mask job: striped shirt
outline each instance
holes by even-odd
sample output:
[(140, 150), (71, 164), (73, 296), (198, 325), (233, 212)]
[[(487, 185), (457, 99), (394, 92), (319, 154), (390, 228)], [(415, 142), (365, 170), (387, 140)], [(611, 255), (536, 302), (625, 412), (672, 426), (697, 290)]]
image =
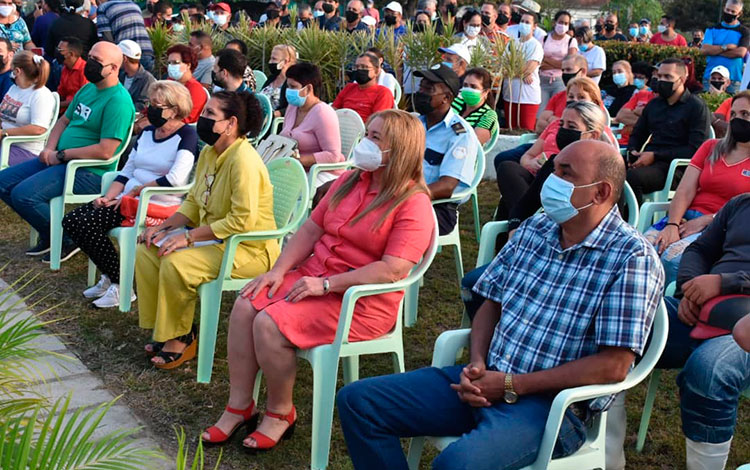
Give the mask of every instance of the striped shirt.
[(452, 108), (454, 112), (462, 117), (470, 124), (472, 128), (480, 128), (488, 130), (492, 136), (499, 131), (498, 117), (496, 111), (491, 108), (486, 102), (480, 107), (469, 114), (468, 116), (464, 117), (463, 113), (467, 106), (465, 102), (461, 96), (457, 96), (452, 103)]
[(143, 55), (154, 55), (153, 48), (148, 34), (145, 25), (141, 10), (136, 3), (131, 1), (117, 0), (110, 0), (101, 5), (97, 11), (97, 27), (99, 35), (102, 37), (104, 32), (111, 32), (115, 43), (128, 39), (136, 42), (141, 48)]
[[(560, 243), (560, 227), (545, 214), (536, 215), (524, 222), (490, 265), (474, 287), (476, 293), (502, 305), (502, 314), (496, 326), (486, 360), (489, 369), (519, 374), (549, 369), (597, 353), (601, 347), (618, 347), (630, 349), (639, 356), (643, 353), (657, 307), (662, 297), (664, 273), (659, 257), (649, 242), (623, 220), (615, 206), (593, 231), (579, 244), (562, 250)], [(604, 410), (611, 404), (614, 395), (594, 400), (589, 406), (593, 411)]]

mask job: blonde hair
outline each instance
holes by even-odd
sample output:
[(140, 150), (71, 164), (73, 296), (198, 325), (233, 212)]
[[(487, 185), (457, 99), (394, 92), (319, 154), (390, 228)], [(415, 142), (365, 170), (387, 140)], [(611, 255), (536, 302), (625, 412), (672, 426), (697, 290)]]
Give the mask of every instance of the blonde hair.
[(193, 104), (190, 93), (184, 85), (176, 81), (168, 80), (159, 80), (152, 84), (149, 91), (149, 98), (159, 102), (164, 105), (176, 109), (176, 115), (174, 119), (181, 120), (189, 116), (193, 108)]
[(625, 70), (625, 71), (627, 78), (627, 84), (629, 85), (633, 84), (633, 78), (634, 80), (631, 64), (626, 60), (621, 60), (614, 62), (612, 66), (614, 70), (614, 66), (618, 65), (622, 66)]
[(288, 65), (292, 65), (296, 64), (297, 60), (297, 51), (293, 46), (284, 44), (278, 44), (272, 48), (272, 53), (274, 49), (275, 50), (283, 51), (286, 56), (286, 60), (288, 61)]
[[(382, 119), (381, 141), (385, 143), (389, 151), (389, 160), (384, 169), (384, 173), (381, 179), (381, 187), (375, 199), (356, 217), (352, 220), (352, 224), (356, 223), (367, 214), (385, 205), (390, 204), (388, 208), (376, 223), (375, 227), (379, 227), (392, 211), (411, 196), (417, 193), (429, 194), (423, 175), (423, 158), (425, 151), (426, 132), (423, 125), (416, 117), (402, 110), (389, 109), (373, 114), (367, 121), (368, 126), (375, 119)], [(361, 170), (355, 170), (331, 197), (330, 208), (334, 209), (349, 193), (360, 179)]]
[(588, 94), (591, 98), (592, 102), (600, 106), (604, 106), (601, 97), (601, 92), (599, 87), (590, 77), (578, 77), (570, 80), (566, 87), (566, 94), (573, 86), (577, 86), (582, 91)]
[(591, 102), (579, 101), (568, 104), (565, 109), (575, 110), (583, 122), (586, 128), (584, 132), (589, 131), (598, 131), (600, 134), (599, 140), (614, 146), (619, 149), (619, 146), (612, 142), (606, 132), (607, 123), (605, 113), (600, 107)]
[(34, 84), (34, 88), (38, 89), (45, 86), (49, 77), (50, 71), (50, 65), (44, 58), (30, 51), (24, 50), (16, 53), (12, 61), (12, 67), (21, 69), (24, 73)]

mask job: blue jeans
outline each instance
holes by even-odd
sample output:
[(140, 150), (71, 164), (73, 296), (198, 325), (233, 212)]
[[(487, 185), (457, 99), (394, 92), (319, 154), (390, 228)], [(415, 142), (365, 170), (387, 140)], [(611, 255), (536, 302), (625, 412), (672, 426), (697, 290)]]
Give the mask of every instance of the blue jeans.
[[(700, 237), (702, 231), (683, 238), (668, 246), (661, 255), (661, 259), (665, 274), (665, 286), (676, 280), (679, 267), (683, 253), (687, 247)], [(644, 234), (645, 238), (654, 244), (659, 234), (665, 227), (669, 217), (665, 217), (648, 229)], [(682, 218), (688, 221), (705, 215), (697, 210), (687, 210)]]
[(520, 162), (520, 160), (523, 155), (534, 143), (529, 143), (527, 144), (522, 144), (516, 147), (499, 153), (495, 156), (494, 161), (494, 165), (496, 169), (501, 162), (508, 161)]
[(673, 297), (665, 297), (669, 318), (669, 334), (665, 350), (656, 367), (661, 368), (683, 368), (676, 379), (680, 390), (680, 401), (683, 433), (688, 438), (696, 442), (721, 443), (728, 441), (733, 435), (737, 417), (738, 402), (742, 392), (750, 386), (750, 354), (741, 349), (729, 334), (706, 340), (695, 340), (689, 337), (692, 327), (686, 325), (680, 321), (677, 314), (679, 301)]
[(461, 295), (468, 317), (472, 320), (485, 299), (471, 290), (490, 264), (486, 264), (467, 273), (461, 281)]
[[(356, 470), (404, 470), (408, 468), (399, 438), (421, 436), (462, 436), (459, 440), (448, 446), (433, 462), (432, 469), (459, 470), (463, 469), (486, 470), (518, 469), (532, 463), (537, 456), (553, 397), (538, 395), (523, 396), (512, 406), (501, 401), (488, 408), (474, 408), (460, 401), (456, 393), (448, 385), (458, 383), (462, 365), (443, 368), (425, 368), (406, 373), (370, 378), (355, 382), (341, 389), (337, 398), (339, 414), (348, 449)], [(554, 454), (555, 458), (568, 455), (578, 450), (585, 440), (586, 427), (569, 409), (565, 416)]]
[[(47, 166), (38, 159), (33, 159), (0, 171), (0, 198), (15, 211), (39, 233), (40, 242), (49, 243), (50, 239), (50, 200), (62, 194), (64, 187), (66, 165)], [(74, 187), (74, 193), (85, 194), (99, 194), (101, 187), (101, 176), (84, 169), (76, 172)], [(67, 237), (63, 238), (64, 245), (73, 242)]]

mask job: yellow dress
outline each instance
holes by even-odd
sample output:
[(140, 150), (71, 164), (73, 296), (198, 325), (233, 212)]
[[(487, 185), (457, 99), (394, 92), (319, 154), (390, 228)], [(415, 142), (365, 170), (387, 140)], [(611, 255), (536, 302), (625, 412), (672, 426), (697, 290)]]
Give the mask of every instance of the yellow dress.
[[(276, 228), (273, 210), (273, 188), (266, 168), (257, 152), (245, 138), (239, 138), (219, 156), (212, 146), (206, 146), (201, 153), (195, 173), (195, 182), (178, 212), (190, 218), (192, 227), (209, 225), (217, 238), (223, 240), (234, 234), (252, 231), (271, 230)], [(224, 243), (184, 249), (160, 258), (155, 247), (148, 248), (144, 245), (138, 246), (135, 270), (138, 293), (140, 327), (153, 330), (153, 340), (163, 342), (189, 333), (192, 327), (198, 286), (215, 279), (218, 275), (224, 251)], [(232, 276), (238, 278), (254, 277), (269, 270), (279, 256), (280, 249), (277, 240), (243, 242), (238, 247), (234, 259)]]

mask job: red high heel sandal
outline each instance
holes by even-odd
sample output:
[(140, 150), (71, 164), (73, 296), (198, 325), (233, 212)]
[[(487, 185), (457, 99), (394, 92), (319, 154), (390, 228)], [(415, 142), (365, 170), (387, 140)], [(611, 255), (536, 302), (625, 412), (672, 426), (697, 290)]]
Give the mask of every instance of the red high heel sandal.
[(293, 406), (289, 414), (283, 415), (268, 411), (264, 412), (265, 416), (285, 421), (289, 424), (289, 426), (278, 441), (275, 441), (259, 431), (252, 432), (248, 437), (254, 439), (258, 447), (250, 447), (242, 443), (245, 450), (251, 453), (268, 451), (274, 448), (280, 441), (289, 439), (293, 436), (296, 425), (297, 418), (296, 413), (296, 408)]
[(237, 424), (228, 435), (216, 426), (212, 426), (204, 431), (209, 434), (210, 439), (204, 439), (201, 437), (204, 447), (209, 447), (222, 445), (228, 442), (232, 439), (239, 429), (246, 427), (248, 432), (252, 432), (257, 428), (259, 413), (253, 413), (255, 409), (255, 402), (253, 401), (247, 409), (241, 410), (226, 406), (226, 411), (243, 417), (243, 421)]

